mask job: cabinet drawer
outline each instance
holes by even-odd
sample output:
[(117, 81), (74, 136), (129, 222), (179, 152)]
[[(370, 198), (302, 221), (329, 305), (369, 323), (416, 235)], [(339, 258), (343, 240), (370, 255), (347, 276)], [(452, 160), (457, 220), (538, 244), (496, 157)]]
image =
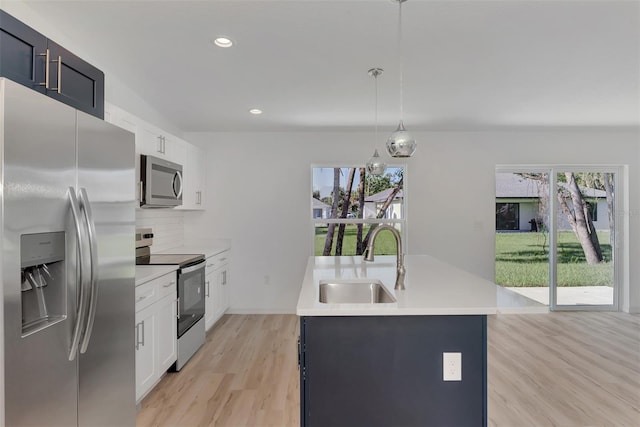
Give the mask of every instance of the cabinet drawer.
[(208, 271), (216, 269), (224, 265), (229, 263), (230, 257), (230, 251), (227, 250), (223, 252), (216, 255), (210, 257), (206, 259), (206, 267)]
[(135, 308), (136, 312), (140, 311), (154, 303), (158, 298), (158, 290), (156, 285), (155, 280), (153, 280), (138, 286), (135, 289)]
[(158, 299), (171, 295), (173, 299), (177, 298), (177, 286), (176, 273), (172, 273), (161, 277), (157, 279), (156, 285), (158, 289)]

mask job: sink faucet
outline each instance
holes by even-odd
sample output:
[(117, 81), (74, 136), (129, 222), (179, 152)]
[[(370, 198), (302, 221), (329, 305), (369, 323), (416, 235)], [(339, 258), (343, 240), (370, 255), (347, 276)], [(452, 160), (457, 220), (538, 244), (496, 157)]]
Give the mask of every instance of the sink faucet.
[(397, 270), (396, 281), (394, 289), (397, 290), (404, 290), (405, 288), (404, 284), (405, 272), (405, 268), (403, 262), (403, 254), (401, 237), (396, 228), (385, 224), (383, 224), (375, 228), (370, 235), (368, 243), (364, 253), (364, 261), (374, 261), (374, 245), (377, 235), (384, 230), (389, 230), (395, 237), (397, 248)]

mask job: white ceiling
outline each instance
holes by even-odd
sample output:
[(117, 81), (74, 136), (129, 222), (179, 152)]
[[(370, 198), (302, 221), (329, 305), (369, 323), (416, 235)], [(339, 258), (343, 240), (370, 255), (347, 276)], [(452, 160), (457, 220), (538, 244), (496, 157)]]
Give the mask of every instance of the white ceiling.
[[(369, 68), (380, 67), (386, 71), (379, 79), (379, 127), (395, 127), (399, 117), (399, 79), (397, 30), (398, 4), (390, 0), (298, 0), (160, 1), (26, 0), (27, 5), (66, 29), (67, 34), (93, 46), (109, 64), (108, 68), (183, 131), (258, 130), (371, 130), (374, 124), (374, 80), (366, 74)], [(516, 0), (410, 0), (403, 4), (404, 98), (405, 123), (410, 130), (485, 129), (524, 127), (638, 126), (640, 111), (640, 1)], [(229, 35), (237, 44), (231, 49), (219, 49), (210, 42), (217, 35)], [(265, 110), (262, 116), (252, 116), (247, 111), (254, 106)]]

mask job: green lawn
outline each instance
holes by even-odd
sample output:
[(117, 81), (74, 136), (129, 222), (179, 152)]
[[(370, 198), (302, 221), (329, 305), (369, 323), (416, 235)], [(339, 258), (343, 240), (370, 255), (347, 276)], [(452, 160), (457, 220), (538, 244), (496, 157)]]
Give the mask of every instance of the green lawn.
[[(522, 233), (496, 233), (496, 283), (505, 286), (523, 287), (528, 286), (548, 286), (548, 254), (549, 246), (548, 238), (544, 233), (524, 232)], [(599, 232), (598, 234), (605, 261), (597, 265), (587, 265), (582, 250), (573, 232), (560, 232), (558, 238), (558, 286), (613, 286), (613, 272), (608, 232)], [(392, 233), (384, 231), (377, 237), (375, 255), (396, 255), (396, 246)], [(357, 226), (353, 225), (346, 225), (342, 255), (355, 255)], [(315, 244), (315, 256), (322, 255), (327, 231), (327, 227), (316, 227)], [(337, 225), (331, 254), (334, 254), (338, 230)], [(369, 227), (365, 226), (364, 236)]]
[[(381, 232), (376, 239), (375, 248), (375, 255), (394, 255), (397, 253), (395, 240), (390, 231), (386, 230)], [(356, 255), (356, 242), (357, 226), (353, 225), (346, 225), (342, 248), (342, 255)], [(320, 256), (322, 255), (326, 238), (327, 226), (316, 227), (315, 234), (315, 255)], [(338, 227), (336, 224), (331, 254), (335, 254), (335, 246), (337, 241)], [(370, 227), (369, 226), (365, 224), (363, 231), (363, 239)]]
[[(528, 286), (548, 286), (548, 236), (543, 233), (496, 233), (496, 283), (505, 286), (523, 287)], [(597, 232), (605, 261), (597, 265), (587, 265), (582, 249), (573, 232), (559, 232), (558, 239), (558, 266), (557, 270), (558, 286), (613, 286), (613, 270), (611, 261), (611, 248), (609, 242), (609, 232)]]

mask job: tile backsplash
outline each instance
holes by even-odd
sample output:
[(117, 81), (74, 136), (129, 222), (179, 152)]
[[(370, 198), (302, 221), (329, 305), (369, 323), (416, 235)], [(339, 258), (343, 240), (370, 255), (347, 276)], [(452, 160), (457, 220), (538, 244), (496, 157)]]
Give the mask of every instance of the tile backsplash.
[(173, 209), (136, 209), (136, 228), (151, 227), (154, 233), (152, 252), (157, 252), (175, 247), (182, 246), (184, 242), (184, 222), (183, 218), (184, 212)]

